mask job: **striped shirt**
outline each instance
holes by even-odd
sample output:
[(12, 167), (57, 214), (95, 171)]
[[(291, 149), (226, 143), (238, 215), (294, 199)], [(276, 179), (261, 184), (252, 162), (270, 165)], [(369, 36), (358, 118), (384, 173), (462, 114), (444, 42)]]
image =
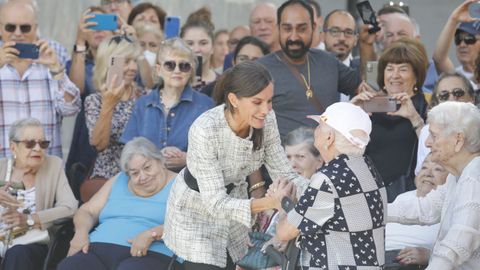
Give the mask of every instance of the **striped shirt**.
[[(49, 72), (48, 67), (33, 62), (21, 77), (16, 69), (12, 66), (7, 64), (0, 68), (0, 157), (10, 156), (8, 133), (13, 122), (19, 119), (27, 117), (36, 117), (43, 125), (46, 139), (51, 141), (47, 153), (51, 155), (62, 157), (61, 140), (61, 127), (62, 117), (73, 115), (79, 111), (80, 107), (80, 103), (79, 90), (69, 79), (65, 74), (61, 80), (54, 80)], [(74, 100), (71, 102), (66, 102), (64, 98), (65, 91), (73, 96)]]

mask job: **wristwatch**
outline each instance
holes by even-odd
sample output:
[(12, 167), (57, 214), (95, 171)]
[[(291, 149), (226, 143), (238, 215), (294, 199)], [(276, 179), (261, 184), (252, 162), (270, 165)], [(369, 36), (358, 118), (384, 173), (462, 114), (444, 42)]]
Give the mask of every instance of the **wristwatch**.
[(281, 205), (282, 207), (287, 213), (293, 209), (295, 205), (293, 201), (289, 197), (285, 196), (282, 198)]
[(33, 216), (29, 214), (28, 216), (27, 214), (27, 222), (26, 220), (28, 227), (33, 227), (35, 223), (32, 217)]
[(88, 48), (88, 44), (83, 45), (79, 45), (75, 44), (73, 48), (73, 51), (76, 53), (84, 53), (86, 52)]

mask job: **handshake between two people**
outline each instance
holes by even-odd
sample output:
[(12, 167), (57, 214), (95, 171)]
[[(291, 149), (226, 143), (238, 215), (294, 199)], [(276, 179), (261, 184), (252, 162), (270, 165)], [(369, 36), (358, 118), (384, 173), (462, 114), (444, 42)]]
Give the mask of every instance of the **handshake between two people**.
[(282, 201), (285, 201), (284, 198), (287, 197), (291, 203), (295, 203), (297, 199), (296, 197), (297, 189), (295, 185), (292, 181), (283, 178), (279, 178), (273, 182), (266, 193), (266, 197), (272, 197), (275, 201), (275, 207), (280, 213), (284, 214), (286, 213), (284, 208), (282, 205)]

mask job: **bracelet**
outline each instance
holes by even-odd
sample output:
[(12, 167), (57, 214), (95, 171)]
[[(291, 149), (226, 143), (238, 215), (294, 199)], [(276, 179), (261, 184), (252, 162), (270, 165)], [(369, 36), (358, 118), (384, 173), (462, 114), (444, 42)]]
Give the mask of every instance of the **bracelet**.
[(265, 186), (265, 181), (261, 181), (253, 185), (249, 188), (249, 193), (253, 192), (253, 191), (262, 187)]
[(50, 70), (50, 73), (52, 77), (54, 77), (59, 74), (63, 72), (64, 72), (65, 68), (64, 66), (59, 66), (61, 67), (57, 70)]

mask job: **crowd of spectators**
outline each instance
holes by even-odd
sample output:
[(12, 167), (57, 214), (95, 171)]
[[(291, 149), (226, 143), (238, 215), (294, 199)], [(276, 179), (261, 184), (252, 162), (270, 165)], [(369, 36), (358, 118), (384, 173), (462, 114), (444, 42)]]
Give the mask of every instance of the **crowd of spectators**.
[[(379, 28), (360, 22), (348, 9), (323, 10), (319, 0), (285, 0), (280, 6), (267, 2), (256, 3), (249, 14), (249, 21), (229, 29), (216, 29), (208, 5), (192, 12), (172, 37), (166, 38), (166, 22), (172, 18), (161, 6), (145, 1), (134, 6), (130, 0), (100, 0), (100, 5), (81, 10), (71, 56), (60, 42), (39, 35), (38, 14), (39, 6), (36, 0), (4, 0), (0, 7), (0, 260), (2, 269), (42, 269), (56, 220), (72, 217), (75, 231), (67, 256), (57, 269), (174, 269), (178, 270), (243, 269), (237, 265), (251, 247), (249, 232), (256, 231), (272, 238), (264, 244), (282, 252), (296, 251), (294, 258), (286, 256), (297, 269), (446, 269), (480, 270), (480, 82), (480, 19), (470, 15), (480, 4), (478, 0), (462, 0), (445, 21), (431, 58), (422, 42), (420, 26), (405, 6), (390, 2), (375, 13)], [(62, 117), (76, 115), (68, 157), (62, 155)], [(117, 29), (98, 29), (94, 17), (115, 14)], [(458, 66), (447, 55), (454, 44)]]

